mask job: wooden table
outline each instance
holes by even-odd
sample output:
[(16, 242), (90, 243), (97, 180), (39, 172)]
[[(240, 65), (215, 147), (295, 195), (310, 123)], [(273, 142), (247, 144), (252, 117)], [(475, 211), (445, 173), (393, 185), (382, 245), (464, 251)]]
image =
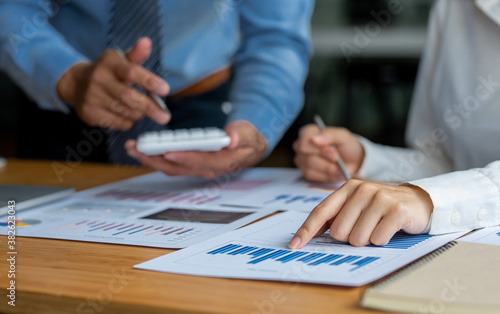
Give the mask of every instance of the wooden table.
[[(17, 249), (16, 272), (16, 307), (9, 306), (6, 295), (9, 280), (7, 276), (9, 266), (6, 258), (0, 258), (0, 281), (4, 296), (0, 297), (0, 313), (6, 313), (194, 313), (358, 313), (380, 313), (360, 308), (357, 304), (363, 289), (301, 283), (256, 281), (188, 276), (132, 269), (133, 265), (168, 253), (174, 250), (118, 245), (17, 237), (16, 242)], [(147, 169), (135, 167), (122, 167), (100, 164), (61, 164), (67, 167), (61, 176), (57, 176), (53, 166), (61, 166), (47, 161), (32, 161), (8, 160), (7, 166), (0, 170), (0, 183), (71, 186), (79, 190), (147, 173)], [(7, 237), (1, 236), (0, 246), (7, 253)]]

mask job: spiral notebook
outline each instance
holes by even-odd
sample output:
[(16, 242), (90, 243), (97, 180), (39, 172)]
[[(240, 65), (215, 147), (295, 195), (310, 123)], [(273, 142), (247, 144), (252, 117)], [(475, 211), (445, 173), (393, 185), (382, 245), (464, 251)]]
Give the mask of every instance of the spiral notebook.
[(429, 254), (383, 280), (366, 289), (360, 302), (363, 307), (396, 312), (417, 313), (451, 313), (455, 314), (468, 313), (500, 313), (500, 246), (478, 243), (458, 241), (453, 241)]

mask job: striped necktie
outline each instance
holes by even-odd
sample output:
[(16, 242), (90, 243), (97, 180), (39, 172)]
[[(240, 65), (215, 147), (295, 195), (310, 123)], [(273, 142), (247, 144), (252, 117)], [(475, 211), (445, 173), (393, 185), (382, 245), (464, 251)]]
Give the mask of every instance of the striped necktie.
[[(158, 0), (112, 0), (111, 13), (108, 36), (108, 47), (113, 49), (119, 47), (124, 50), (133, 47), (137, 40), (141, 37), (147, 36), (151, 39), (153, 44), (151, 54), (148, 59), (144, 62), (143, 67), (156, 74), (160, 74), (161, 68), (160, 60), (161, 54), (161, 38), (160, 34), (161, 24), (159, 5)], [(137, 164), (137, 161), (127, 155), (124, 146), (125, 142), (129, 139), (136, 139), (138, 135), (146, 131), (162, 130), (162, 126), (156, 123), (147, 117), (135, 123), (134, 127), (128, 131), (109, 131), (107, 142), (110, 161), (117, 164)]]

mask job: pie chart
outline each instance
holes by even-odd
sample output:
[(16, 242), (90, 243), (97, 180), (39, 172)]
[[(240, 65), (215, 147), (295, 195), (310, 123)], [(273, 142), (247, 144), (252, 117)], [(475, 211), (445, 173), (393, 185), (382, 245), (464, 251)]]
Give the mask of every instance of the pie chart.
[[(27, 227), (41, 223), (41, 221), (36, 219), (19, 219), (15, 220), (15, 226), (18, 227)], [(9, 221), (2, 221), (1, 223), (0, 221), (0, 226), (7, 226), (9, 225)]]

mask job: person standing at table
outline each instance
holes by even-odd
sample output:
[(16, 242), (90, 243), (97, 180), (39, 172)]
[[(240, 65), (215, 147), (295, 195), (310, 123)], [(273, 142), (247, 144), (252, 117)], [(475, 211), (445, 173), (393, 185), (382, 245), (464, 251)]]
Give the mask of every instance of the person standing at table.
[[(310, 54), (310, 19), (314, 4), (313, 0), (256, 0), (248, 1), (204, 0), (128, 1), (124, 0), (90, 1), (0, 0), (0, 38), (3, 44), (0, 49), (0, 69), (6, 72), (40, 108), (75, 115), (87, 125), (112, 129), (106, 140), (110, 161), (125, 164), (139, 162), (170, 175), (195, 175), (207, 177), (253, 165), (269, 154), (300, 111), (303, 101), (302, 87), (307, 73)], [(230, 146), (217, 152), (173, 152), (160, 156), (149, 157), (137, 152), (134, 139), (143, 131), (163, 129), (164, 127), (183, 128), (212, 126), (223, 127), (231, 138)], [(132, 88), (131, 84), (164, 97), (172, 113), (171, 117), (160, 109), (150, 98)], [(36, 133), (49, 127), (54, 137), (66, 135), (67, 131), (33, 120)], [(118, 47), (127, 51), (125, 59), (113, 50)], [(67, 151), (58, 148), (60, 159)]]
[(336, 163), (337, 155), (342, 157), (350, 174), (361, 178), (406, 181), (403, 185), (395, 186), (359, 180), (349, 180), (314, 209), (288, 245), (293, 248), (301, 248), (314, 236), (329, 230), (332, 237), (359, 246), (370, 244), (385, 245), (398, 230), (414, 234), (422, 233), (439, 234), (469, 230), (500, 224), (500, 64), (498, 54), (500, 50), (500, 0), (439, 0), (434, 6), (430, 19), (427, 43), (420, 66), (407, 129), (408, 148), (397, 148), (375, 144), (344, 129), (331, 127), (322, 132), (314, 125), (305, 126), (294, 144), (297, 165), (309, 180), (321, 182), (341, 181), (342, 175)]

